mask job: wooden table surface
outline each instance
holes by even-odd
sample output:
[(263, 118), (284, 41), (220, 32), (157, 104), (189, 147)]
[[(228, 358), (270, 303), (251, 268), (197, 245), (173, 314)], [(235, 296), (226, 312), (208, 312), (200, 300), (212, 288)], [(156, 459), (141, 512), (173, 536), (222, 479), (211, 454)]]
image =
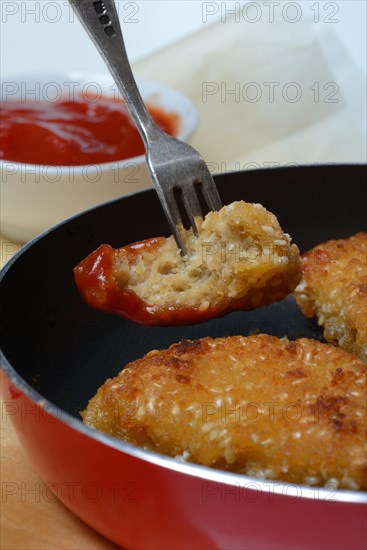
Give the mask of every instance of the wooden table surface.
[(20, 445), (3, 402), (1, 400), (1, 506), (0, 549), (5, 550), (72, 550), (117, 549), (117, 547), (94, 531), (76, 517), (62, 504), (47, 496), (47, 492), (43, 491), (45, 485), (37, 474)]

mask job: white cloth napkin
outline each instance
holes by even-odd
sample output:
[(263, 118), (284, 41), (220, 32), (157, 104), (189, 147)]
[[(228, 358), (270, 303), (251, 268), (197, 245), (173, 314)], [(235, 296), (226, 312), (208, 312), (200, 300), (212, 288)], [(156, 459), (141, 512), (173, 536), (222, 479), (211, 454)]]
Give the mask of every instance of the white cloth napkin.
[(159, 80), (180, 90), (194, 101), (200, 113), (200, 128), (191, 142), (202, 154), (213, 172), (299, 163), (325, 163), (366, 162), (366, 102), (364, 77), (330, 26), (318, 26), (314, 20), (304, 18), (293, 24), (279, 17), (272, 24), (267, 17), (253, 24), (233, 15), (224, 22), (218, 21), (135, 64), (134, 69), (137, 76)]

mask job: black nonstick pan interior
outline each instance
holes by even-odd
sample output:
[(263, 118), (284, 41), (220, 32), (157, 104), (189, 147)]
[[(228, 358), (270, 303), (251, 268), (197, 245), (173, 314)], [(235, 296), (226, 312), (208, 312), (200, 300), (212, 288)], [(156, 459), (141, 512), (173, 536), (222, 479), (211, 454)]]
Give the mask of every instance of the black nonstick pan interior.
[[(144, 238), (168, 234), (168, 227), (155, 191), (150, 190), (123, 198), (96, 208), (67, 221), (33, 242), (4, 270), (2, 284), (2, 352), (21, 376), (51, 402), (79, 418), (79, 413), (106, 379), (117, 374), (125, 364), (154, 348), (164, 348), (184, 338), (213, 337), (260, 332), (291, 338), (307, 337), (322, 340), (322, 332), (313, 320), (306, 319), (299, 311), (292, 296), (279, 303), (250, 312), (239, 312), (198, 325), (179, 327), (146, 327), (134, 324), (119, 317), (94, 310), (83, 303), (74, 285), (72, 269), (82, 259), (99, 245), (106, 242), (116, 248)], [(259, 202), (276, 214), (283, 229), (290, 234), (302, 252), (319, 243), (332, 238), (342, 238), (367, 229), (367, 208), (366, 167), (361, 165), (349, 166), (324, 166), (296, 167), (228, 173), (215, 177), (224, 204), (241, 199), (251, 202)]]

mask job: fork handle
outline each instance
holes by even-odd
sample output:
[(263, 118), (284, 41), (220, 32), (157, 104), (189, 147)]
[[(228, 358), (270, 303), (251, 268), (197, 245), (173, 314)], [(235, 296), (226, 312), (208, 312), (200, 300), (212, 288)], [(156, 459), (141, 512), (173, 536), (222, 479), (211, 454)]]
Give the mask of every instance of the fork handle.
[(117, 85), (134, 122), (138, 129), (147, 149), (148, 141), (154, 139), (160, 130), (148, 112), (139, 91), (128, 59), (114, 0), (68, 0), (81, 23), (94, 43), (105, 62)]

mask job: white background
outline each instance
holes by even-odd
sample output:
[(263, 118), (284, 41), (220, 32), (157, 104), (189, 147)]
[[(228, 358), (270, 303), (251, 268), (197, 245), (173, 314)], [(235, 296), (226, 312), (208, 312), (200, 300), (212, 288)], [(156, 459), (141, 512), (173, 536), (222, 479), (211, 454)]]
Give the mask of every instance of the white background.
[[(1, 74), (3, 78), (10, 74), (19, 74), (32, 71), (105, 70), (104, 64), (73, 14), (67, 0), (1, 0)], [(221, 17), (226, 17), (226, 13), (235, 7), (246, 2), (207, 2), (195, 0), (185, 0), (165, 1), (145, 0), (141, 1), (117, 0), (127, 49), (130, 59), (134, 61), (160, 49)], [(319, 25), (328, 25), (338, 34), (360, 69), (366, 73), (366, 0), (313, 1), (299, 0), (295, 2), (280, 0), (260, 3), (263, 17), (269, 17), (272, 9), (279, 14), (282, 9), (289, 19), (302, 12), (302, 17), (319, 17)]]

